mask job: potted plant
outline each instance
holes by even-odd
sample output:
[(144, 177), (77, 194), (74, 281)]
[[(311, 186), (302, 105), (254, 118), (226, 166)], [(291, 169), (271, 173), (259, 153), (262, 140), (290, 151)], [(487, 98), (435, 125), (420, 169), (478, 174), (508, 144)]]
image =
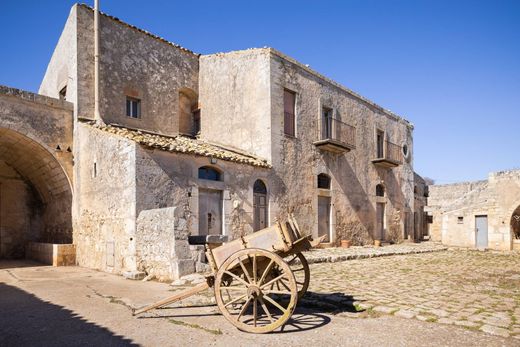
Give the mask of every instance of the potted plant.
[(351, 244), (351, 240), (345, 239), (341, 239), (340, 244), (342, 248), (350, 248)]

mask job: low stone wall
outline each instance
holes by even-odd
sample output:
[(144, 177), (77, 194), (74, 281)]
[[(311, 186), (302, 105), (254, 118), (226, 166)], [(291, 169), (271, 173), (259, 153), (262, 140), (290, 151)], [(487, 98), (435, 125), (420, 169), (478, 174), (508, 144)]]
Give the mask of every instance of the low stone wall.
[(46, 264), (54, 266), (71, 266), (76, 265), (76, 253), (74, 244), (59, 244), (43, 243), (31, 242), (27, 244), (26, 253), (26, 258)]
[(185, 275), (194, 273), (196, 269), (194, 260), (188, 242), (188, 233), (185, 227), (181, 226), (176, 222), (175, 215), (175, 207), (168, 207), (159, 209), (145, 210), (140, 212), (136, 222), (136, 248), (138, 271), (142, 271), (149, 275), (153, 275), (160, 280), (175, 280)]

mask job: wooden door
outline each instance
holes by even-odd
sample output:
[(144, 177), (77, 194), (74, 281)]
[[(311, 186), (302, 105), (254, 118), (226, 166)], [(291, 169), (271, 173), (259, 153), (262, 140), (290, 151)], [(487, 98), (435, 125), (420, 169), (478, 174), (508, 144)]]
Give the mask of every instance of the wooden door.
[(223, 222), (222, 213), (222, 192), (218, 190), (203, 189), (199, 189), (199, 235), (221, 235)]
[(385, 209), (385, 204), (383, 203), (376, 203), (376, 231), (374, 237), (377, 240), (384, 240), (384, 229)]
[(326, 236), (323, 241), (326, 243), (331, 242), (330, 237), (330, 212), (331, 198), (329, 197), (318, 196), (318, 236), (320, 237), (324, 235)]
[(267, 215), (268, 211), (267, 202), (267, 195), (263, 193), (254, 193), (254, 200), (253, 204), (254, 212), (254, 231), (258, 231), (267, 227), (267, 220), (268, 216)]

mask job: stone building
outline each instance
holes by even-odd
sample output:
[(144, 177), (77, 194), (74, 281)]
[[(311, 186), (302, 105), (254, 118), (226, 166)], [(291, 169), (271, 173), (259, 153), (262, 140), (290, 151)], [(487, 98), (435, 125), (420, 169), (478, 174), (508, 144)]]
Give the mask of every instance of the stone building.
[[(208, 55), (200, 55), (105, 14), (100, 15), (99, 96), (99, 119), (95, 119), (94, 10), (86, 5), (75, 5), (71, 10), (37, 95), (4, 87), (0, 91), (0, 172), (2, 201), (9, 200), (9, 205), (2, 204), (2, 215), (24, 216), (20, 225), (2, 219), (2, 255), (20, 253), (27, 242), (75, 243), (77, 264), (110, 272), (140, 271), (166, 278), (174, 278), (195, 271), (204, 261), (200, 247), (188, 245), (187, 235), (223, 234), (232, 239), (265, 227), (293, 212), (304, 230), (316, 236), (326, 235), (326, 242), (331, 246), (344, 237), (359, 243), (368, 243), (375, 239), (393, 241), (421, 239), (423, 235), (424, 183), (413, 171), (413, 127), (411, 123), (272, 48), (253, 49)], [(24, 191), (23, 195), (15, 198), (12, 191)]]
[(520, 170), (498, 172), (490, 173), (487, 180), (443, 185), (434, 185), (429, 187), (430, 193), (427, 210), (432, 220), (430, 227), (430, 234), (433, 240), (440, 241), (446, 245), (464, 247), (503, 250), (520, 249)]

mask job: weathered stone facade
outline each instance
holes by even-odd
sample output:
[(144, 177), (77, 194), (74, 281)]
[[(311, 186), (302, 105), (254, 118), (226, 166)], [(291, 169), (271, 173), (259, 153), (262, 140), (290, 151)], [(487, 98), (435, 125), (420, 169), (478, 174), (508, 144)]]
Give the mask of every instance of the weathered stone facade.
[[(205, 268), (201, 246), (188, 245), (187, 236), (202, 233), (220, 233), (232, 239), (271, 224), (290, 213), (294, 213), (303, 231), (315, 235), (326, 233), (330, 246), (342, 239), (351, 239), (357, 244), (371, 243), (375, 239), (396, 242), (422, 239), (422, 210), (425, 204), (425, 184), (413, 171), (413, 127), (411, 123), (277, 51), (267, 48), (201, 56), (107, 15), (100, 15), (100, 121), (94, 122), (93, 11), (86, 5), (74, 5), (38, 91), (61, 107), (72, 104), (74, 108), (67, 109), (71, 118), (66, 146), (74, 154), (60, 160), (74, 192), (67, 201), (78, 264), (110, 272), (141, 271), (166, 280)], [(284, 97), (289, 90), (295, 96), (294, 134), (288, 135)], [(32, 180), (23, 174), (17, 176), (12, 172), (8, 174), (28, 191)], [(139, 115), (127, 116), (128, 100), (139, 102)], [(54, 137), (54, 129), (44, 129), (49, 136)]]
[[(515, 236), (518, 220), (520, 220), (520, 170), (515, 170), (490, 173), (487, 181), (466, 182), (444, 185), (434, 185), (429, 187), (430, 193), (427, 210), (431, 217), (433, 222), (430, 226), (430, 234), (433, 240), (440, 241), (447, 245), (474, 248), (487, 248), (501, 250), (507, 250), (520, 248), (520, 232)], [(482, 226), (475, 223), (481, 217)], [(477, 237), (480, 231), (482, 238)]]

